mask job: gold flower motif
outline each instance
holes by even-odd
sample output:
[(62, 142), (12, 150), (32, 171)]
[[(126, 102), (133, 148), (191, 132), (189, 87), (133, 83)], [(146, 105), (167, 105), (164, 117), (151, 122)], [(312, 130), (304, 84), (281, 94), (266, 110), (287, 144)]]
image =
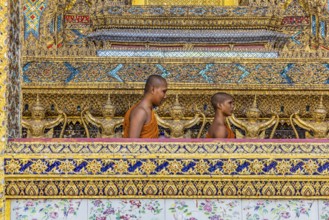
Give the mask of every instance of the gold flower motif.
[(41, 160), (37, 160), (36, 162), (31, 165), (31, 171), (38, 174), (43, 173), (47, 168), (47, 167)]
[(204, 172), (208, 172), (209, 165), (202, 159), (195, 165), (195, 168), (196, 172), (200, 173), (201, 174), (206, 173)]
[(19, 173), (19, 169), (21, 168), (20, 164), (18, 160), (10, 159), (12, 160), (8, 161), (5, 167), (6, 173)]
[(149, 173), (153, 172), (156, 167), (156, 165), (152, 162), (148, 160), (148, 161), (143, 163), (141, 167), (142, 171), (146, 173), (147, 174), (151, 174)]
[(278, 162), (276, 167), (277, 171), (277, 173), (281, 174), (285, 174), (290, 172), (291, 167), (291, 163), (290, 165), (289, 161), (280, 161), (282, 162)]
[(87, 166), (86, 167), (87, 170), (93, 174), (95, 174), (99, 172), (100, 172), (100, 170), (102, 166), (97, 160), (92, 160), (94, 161), (89, 162)]
[(183, 165), (179, 162), (175, 160), (176, 161), (171, 161), (168, 167), (170, 173), (171, 172), (175, 174), (181, 171), (183, 167)]
[(68, 160), (62, 162), (60, 162), (62, 163), (58, 166), (61, 171), (65, 173), (73, 172), (73, 169), (76, 167)]
[(122, 160), (122, 159), (120, 160), (115, 162), (114, 169), (117, 172), (121, 174), (125, 172), (127, 172), (127, 170), (129, 166), (127, 162)]
[(318, 166), (315, 161), (312, 160), (308, 160), (304, 165), (303, 167), (308, 174), (312, 174), (317, 171), (318, 167)]
[(235, 171), (237, 167), (236, 163), (231, 160), (229, 160), (225, 162), (224, 161), (223, 168), (224, 173), (231, 173)]
[(263, 163), (259, 161), (257, 159), (251, 163), (249, 167), (250, 171), (257, 174), (261, 172), (262, 172), (263, 167)]

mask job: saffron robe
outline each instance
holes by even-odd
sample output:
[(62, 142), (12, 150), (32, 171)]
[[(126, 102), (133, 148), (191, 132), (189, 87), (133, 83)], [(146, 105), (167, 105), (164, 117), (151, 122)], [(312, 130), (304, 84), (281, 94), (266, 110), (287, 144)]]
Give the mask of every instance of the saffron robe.
[[(148, 123), (143, 125), (140, 136), (140, 138), (158, 138), (159, 136), (159, 132), (158, 125), (154, 111), (152, 109), (151, 115), (151, 119)], [(130, 118), (130, 114), (133, 109), (139, 104), (137, 102), (137, 104), (130, 108), (126, 113), (124, 117), (123, 127), (124, 129), (124, 133), (123, 137), (126, 138), (130, 137), (129, 136)]]

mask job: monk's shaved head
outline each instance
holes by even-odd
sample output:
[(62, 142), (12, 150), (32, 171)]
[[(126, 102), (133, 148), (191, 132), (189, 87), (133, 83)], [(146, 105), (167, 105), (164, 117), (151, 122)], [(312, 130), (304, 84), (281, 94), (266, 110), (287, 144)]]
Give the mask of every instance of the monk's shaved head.
[(211, 99), (211, 102), (214, 109), (216, 110), (218, 104), (222, 104), (223, 103), (227, 100), (231, 100), (234, 98), (231, 95), (223, 92), (219, 92), (219, 93), (214, 94)]
[(150, 91), (152, 87), (159, 87), (163, 85), (167, 85), (166, 79), (159, 75), (151, 75), (147, 78), (144, 90), (144, 93), (148, 93)]

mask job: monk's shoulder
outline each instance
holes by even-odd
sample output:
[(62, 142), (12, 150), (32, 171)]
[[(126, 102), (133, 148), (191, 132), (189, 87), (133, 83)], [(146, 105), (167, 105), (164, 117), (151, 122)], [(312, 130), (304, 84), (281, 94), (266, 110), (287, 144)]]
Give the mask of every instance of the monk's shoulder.
[(131, 113), (131, 117), (132, 115), (135, 116), (140, 116), (147, 115), (147, 112), (143, 106), (137, 106), (133, 109), (132, 109)]
[(225, 138), (227, 136), (227, 132), (226, 128), (225, 123), (224, 123), (220, 121), (214, 121), (209, 130), (210, 131), (209, 133), (212, 137), (217, 138)]

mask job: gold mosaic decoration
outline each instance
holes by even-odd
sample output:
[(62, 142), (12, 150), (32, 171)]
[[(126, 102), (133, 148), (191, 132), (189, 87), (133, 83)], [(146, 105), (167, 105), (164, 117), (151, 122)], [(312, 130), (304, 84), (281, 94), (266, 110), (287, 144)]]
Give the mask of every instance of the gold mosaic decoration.
[(0, 131), (0, 196), (0, 219), (5, 219), (5, 184), (4, 186), (5, 179), (3, 166), (4, 156), (4, 152), (6, 145), (7, 138), (6, 121), (6, 110), (5, 112), (6, 106), (6, 92), (8, 92), (6, 89), (6, 83), (9, 72), (9, 68), (8, 49), (7, 45), (9, 40), (8, 28), (9, 24), (8, 11), (9, 13), (8, 7), (8, 1), (0, 1), (0, 33), (1, 31), (0, 38), (0, 97), (0, 124), (1, 122)]
[(237, 0), (220, 0), (216, 1), (210, 0), (182, 0), (178, 1), (164, 0), (133, 0), (132, 3), (132, 5), (198, 5), (206, 6), (205, 5), (224, 6), (237, 6), (239, 5), (239, 1)]
[[(311, 112), (317, 107), (319, 98), (323, 96), (323, 107), (329, 108), (328, 72), (329, 68), (328, 35), (322, 36), (323, 21), (328, 21), (328, 13), (324, 8), (323, 1), (280, 1), (274, 8), (273, 1), (242, 1), (240, 7), (195, 7), (191, 6), (181, 7), (162, 6), (138, 6), (124, 5), (123, 1), (102, 1), (98, 5), (93, 1), (72, 1), (66, 6), (62, 1), (57, 4), (50, 0), (46, 8), (39, 7), (40, 24), (32, 23), (21, 24), (21, 67), (23, 75), (23, 117), (28, 118), (31, 113), (29, 109), (39, 93), (41, 103), (47, 108), (47, 119), (54, 118), (53, 104), (68, 115), (68, 122), (80, 122), (81, 111), (90, 106), (92, 114), (98, 117), (109, 93), (113, 104), (117, 108), (116, 117), (122, 117), (127, 109), (141, 97), (146, 73), (153, 72), (166, 76), (170, 87), (167, 100), (157, 113), (165, 118), (169, 116), (168, 109), (172, 106), (176, 93), (185, 111), (187, 119), (192, 117), (194, 104), (204, 112), (209, 123), (213, 115), (208, 99), (214, 92), (223, 91), (233, 94), (236, 101), (236, 115), (241, 118), (245, 117), (244, 108), (252, 105), (253, 96), (257, 94), (258, 106), (265, 121), (274, 112), (278, 113), (281, 124), (289, 124), (289, 116), (297, 110), (303, 118), (311, 119)], [(0, 194), (9, 198), (202, 198), (251, 198), (324, 199), (329, 197), (328, 159), (329, 146), (326, 140), (289, 141), (225, 142), (210, 141), (186, 142), (174, 141), (156, 143), (148, 142), (116, 142), (106, 139), (86, 142), (54, 141), (11, 140), (5, 150), (6, 138), (0, 141), (1, 156), (0, 161), (4, 166), (0, 174)], [(224, 29), (263, 29), (282, 32), (290, 37), (284, 46), (263, 42), (256, 46), (264, 47), (265, 52), (272, 50), (280, 54), (278, 59), (263, 58), (167, 58), (123, 57), (101, 58), (96, 55), (97, 50), (110, 50), (116, 47), (139, 46), (143, 51), (152, 48), (173, 46), (184, 52), (209, 45), (198, 43), (171, 44), (167, 42), (135, 44), (100, 41), (87, 41), (79, 37), (99, 28), (131, 28), (136, 30), (151, 26), (155, 29), (166, 29), (191, 30), (195, 28), (210, 30), (220, 27)], [(0, 50), (2, 59), (6, 56), (8, 49), (6, 45), (8, 20), (6, 2), (1, 1)], [(1, 89), (0, 110), (5, 107), (5, 82), (8, 64), (7, 59), (3, 59), (0, 65), (0, 79)], [(232, 43), (214, 45), (224, 47), (230, 52), (238, 50), (240, 45)], [(0, 138), (6, 136), (6, 126), (0, 127)], [(4, 213), (4, 199), (0, 198), (0, 214)], [(5, 112), (0, 112), (0, 121), (6, 121)], [(222, 6), (234, 1), (220, 1)], [(23, 11), (19, 20), (24, 21)], [(116, 68), (121, 68), (122, 72), (115, 72)], [(163, 4), (158, 0), (153, 0), (157, 4)], [(64, 25), (59, 19), (66, 19)]]
[(111, 196), (115, 198), (178, 198), (202, 197), (225, 198), (286, 198), (325, 198), (329, 195), (328, 174), (328, 158), (329, 145), (325, 141), (275, 142), (197, 142), (193, 143), (185, 142), (98, 142), (63, 143), (54, 141), (45, 143), (31, 142), (10, 142), (5, 159), (6, 187), (6, 195), (10, 198), (90, 198)]

